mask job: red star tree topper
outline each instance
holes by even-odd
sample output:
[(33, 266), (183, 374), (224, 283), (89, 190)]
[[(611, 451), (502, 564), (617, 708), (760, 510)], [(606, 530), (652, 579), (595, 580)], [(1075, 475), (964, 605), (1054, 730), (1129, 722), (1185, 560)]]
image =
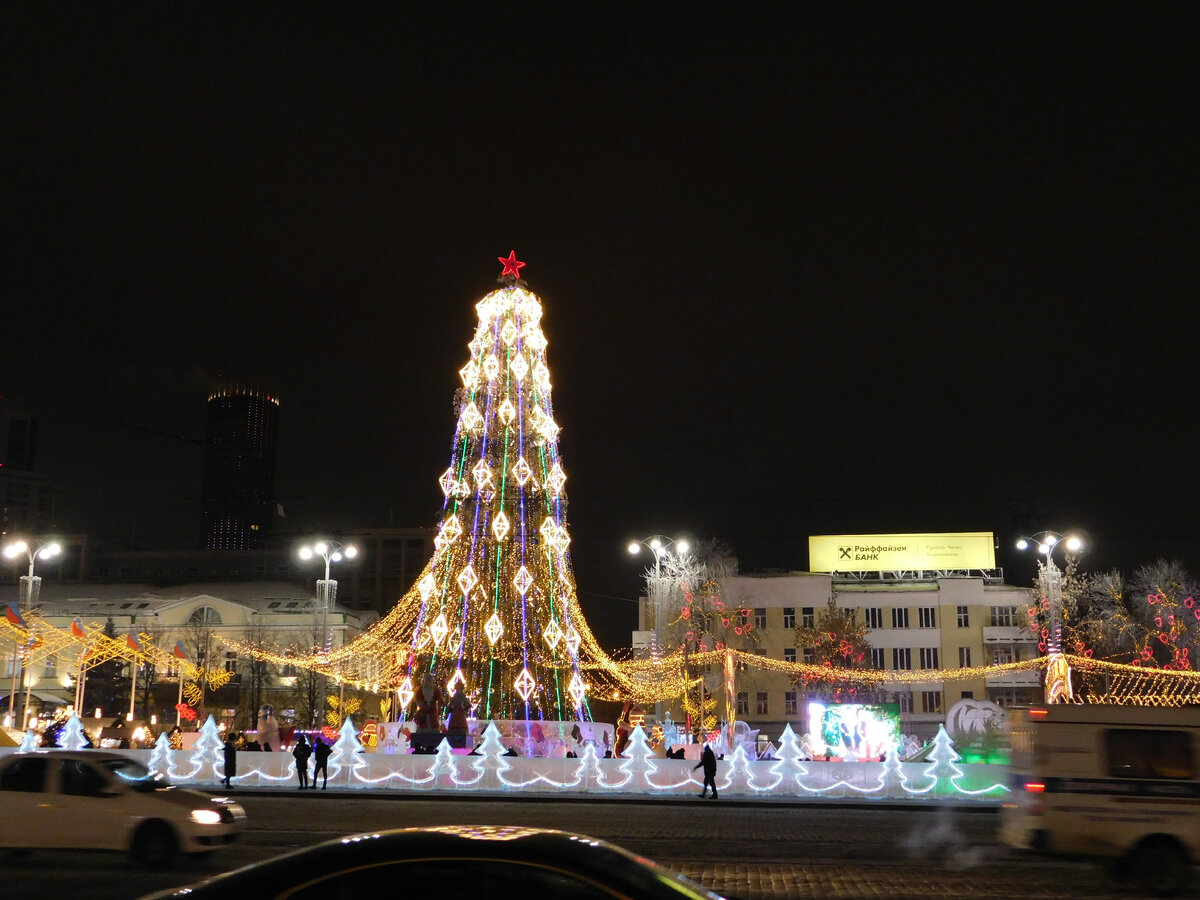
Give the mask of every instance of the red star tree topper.
[(512, 250), (507, 258), (503, 257), (498, 257), (498, 261), (502, 263), (503, 267), (501, 277), (510, 275), (517, 279), (521, 279), (520, 270), (527, 264), (517, 260), (515, 256), (515, 250)]

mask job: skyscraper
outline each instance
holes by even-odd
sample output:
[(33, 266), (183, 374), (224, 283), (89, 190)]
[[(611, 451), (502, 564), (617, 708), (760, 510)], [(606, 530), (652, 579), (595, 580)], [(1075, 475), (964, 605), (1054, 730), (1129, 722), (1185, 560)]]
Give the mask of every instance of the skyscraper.
[(214, 390), (208, 399), (208, 407), (202, 499), (202, 524), (201, 547), (211, 550), (242, 550), (263, 548), (269, 545), (272, 521), (276, 512), (275, 489), (276, 448), (279, 399), (259, 389), (227, 385)]
[(36, 461), (38, 420), (34, 415), (13, 405), (6, 400), (0, 399), (0, 499), (0, 530), (39, 533), (53, 528), (54, 514), (54, 497), (49, 477), (37, 471)]

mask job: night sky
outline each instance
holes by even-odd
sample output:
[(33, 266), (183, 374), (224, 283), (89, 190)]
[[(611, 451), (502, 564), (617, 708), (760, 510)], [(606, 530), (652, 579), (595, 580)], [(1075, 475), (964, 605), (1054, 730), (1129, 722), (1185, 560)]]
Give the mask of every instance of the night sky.
[(717, 537), (735, 548), (745, 570), (806, 568), (808, 534), (992, 530), (1010, 583), (1032, 579), (1032, 563), (1007, 549), (1022, 532), (1081, 529), (1091, 538), (1087, 567), (1130, 569), (1163, 556), (1200, 570), (1196, 449), (1197, 34), (1189, 19), (1081, 7), (836, 4), (830, 17), (806, 11), (783, 17), (688, 5), (660, 18), (614, 8), (588, 17), (508, 6), (483, 14), (304, 17), (289, 5), (226, 14), (156, 5), (144, 17), (85, 6), (2, 14), (0, 48), (4, 87), (1, 395), (40, 416), (40, 467), (59, 485), (59, 527), (151, 548), (190, 548), (198, 541), (202, 448), (168, 436), (203, 437), (207, 387), (217, 376), (265, 385), (282, 397), (277, 485), (285, 532), (434, 524), (454, 425), (451, 403), (475, 324), (474, 304), (497, 284), (498, 258), (515, 249), (530, 287), (542, 297), (579, 592), (594, 628), (609, 645), (628, 642), (640, 569), (624, 551), (629, 539), (659, 533)]

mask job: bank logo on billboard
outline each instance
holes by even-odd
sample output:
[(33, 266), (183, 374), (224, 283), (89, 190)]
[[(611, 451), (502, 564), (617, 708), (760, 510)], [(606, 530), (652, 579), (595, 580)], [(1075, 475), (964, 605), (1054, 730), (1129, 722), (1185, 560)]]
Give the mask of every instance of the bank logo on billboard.
[(810, 561), (809, 570), (813, 572), (839, 572), (901, 570), (942, 570), (991, 569), (995, 567), (994, 536), (989, 532), (970, 533), (936, 533), (901, 535), (853, 535), (809, 536)]

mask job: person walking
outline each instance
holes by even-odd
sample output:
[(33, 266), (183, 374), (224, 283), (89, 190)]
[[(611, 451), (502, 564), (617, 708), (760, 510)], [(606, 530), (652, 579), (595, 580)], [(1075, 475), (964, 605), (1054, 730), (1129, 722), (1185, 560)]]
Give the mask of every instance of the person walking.
[(224, 774), (223, 783), (225, 787), (231, 788), (231, 778), (236, 776), (236, 758), (237, 752), (236, 735), (231, 732), (226, 735), (226, 739), (223, 750), (224, 760)]
[(326, 789), (328, 776), (327, 767), (327, 762), (331, 752), (330, 746), (326, 744), (319, 738), (314, 738), (313, 752), (315, 761), (311, 787), (316, 790), (315, 782), (318, 774), (323, 775), (323, 779), (322, 790)]
[(704, 781), (702, 790), (698, 796), (705, 798), (709, 785), (712, 789), (711, 799), (717, 799), (717, 790), (715, 782), (716, 766), (716, 757), (710, 745), (706, 743), (701, 756), (701, 761), (693, 769), (703, 768)]
[(307, 786), (308, 780), (308, 761), (309, 757), (312, 753), (312, 749), (308, 743), (304, 735), (300, 734), (294, 747), (292, 753), (296, 762), (296, 770), (299, 781), (299, 789), (303, 790)]

